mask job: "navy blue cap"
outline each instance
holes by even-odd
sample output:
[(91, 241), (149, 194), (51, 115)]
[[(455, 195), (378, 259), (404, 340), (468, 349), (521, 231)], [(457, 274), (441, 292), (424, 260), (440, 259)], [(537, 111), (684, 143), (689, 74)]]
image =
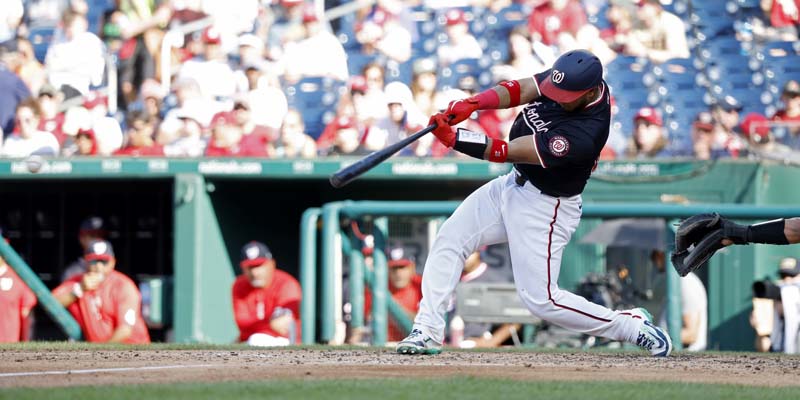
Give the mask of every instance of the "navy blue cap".
[(587, 92), (600, 84), (602, 80), (603, 68), (599, 58), (587, 50), (572, 50), (560, 56), (555, 62), (547, 79), (539, 83), (540, 92), (550, 99), (560, 103), (571, 103)]
[(107, 261), (113, 259), (114, 255), (113, 248), (110, 243), (104, 240), (92, 240), (89, 244), (84, 254), (84, 259), (87, 261), (100, 260)]
[(247, 268), (261, 265), (273, 258), (272, 253), (266, 245), (257, 241), (252, 241), (243, 246), (241, 253), (241, 257), (240, 266)]
[(414, 264), (415, 262), (415, 257), (412, 255), (407, 253), (402, 246), (398, 244), (391, 248), (388, 252), (388, 267), (392, 268), (395, 267), (402, 267)]
[(717, 98), (713, 101), (712, 106), (719, 107), (726, 111), (741, 111), (743, 107), (741, 103), (737, 99), (732, 96), (728, 95), (724, 95)]
[(79, 232), (81, 234), (89, 234), (97, 236), (105, 236), (104, 222), (102, 218), (95, 216), (91, 216), (82, 221), (80, 225)]

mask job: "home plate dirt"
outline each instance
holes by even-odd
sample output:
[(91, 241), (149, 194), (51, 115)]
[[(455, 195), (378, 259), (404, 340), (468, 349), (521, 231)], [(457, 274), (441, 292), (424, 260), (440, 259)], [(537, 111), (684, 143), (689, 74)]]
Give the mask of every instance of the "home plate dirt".
[(82, 385), (102, 385), (259, 380), (270, 379), (314, 379), (433, 378), (464, 376), (504, 378), (516, 380), (663, 381), (731, 384), (765, 386), (800, 386), (800, 380), (795, 379), (800, 371), (800, 357), (792, 356), (746, 354), (680, 355), (658, 360), (642, 354), (577, 352), (573, 353), (529, 352), (448, 352), (435, 356), (400, 356), (387, 349), (333, 349), (329, 350), (311, 349), (276, 350), (265, 349), (236, 351), (202, 350), (40, 351), (0, 350), (0, 388), (17, 387), (48, 387)]

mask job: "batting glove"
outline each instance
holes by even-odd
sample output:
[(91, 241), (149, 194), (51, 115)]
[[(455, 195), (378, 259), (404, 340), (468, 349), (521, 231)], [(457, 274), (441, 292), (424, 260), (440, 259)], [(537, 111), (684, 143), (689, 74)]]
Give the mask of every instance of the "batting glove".
[(448, 123), (448, 117), (442, 113), (437, 113), (430, 118), (429, 125), (436, 125), (436, 127), (433, 131), (433, 133), (441, 143), (451, 149), (455, 143), (456, 137), (455, 133)]
[(451, 118), (449, 121), (449, 125), (455, 125), (469, 118), (471, 114), (479, 109), (479, 100), (474, 97), (470, 97), (470, 98), (452, 101), (450, 102), (446, 111), (445, 110), (445, 115)]

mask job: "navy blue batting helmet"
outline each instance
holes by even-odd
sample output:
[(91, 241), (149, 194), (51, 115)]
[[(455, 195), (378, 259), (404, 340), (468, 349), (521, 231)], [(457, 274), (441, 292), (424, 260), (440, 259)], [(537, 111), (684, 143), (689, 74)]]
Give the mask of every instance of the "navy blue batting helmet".
[(571, 103), (593, 88), (598, 86), (602, 80), (603, 68), (599, 58), (587, 50), (572, 50), (560, 56), (555, 62), (547, 79), (540, 83), (540, 91), (547, 97), (559, 103)]

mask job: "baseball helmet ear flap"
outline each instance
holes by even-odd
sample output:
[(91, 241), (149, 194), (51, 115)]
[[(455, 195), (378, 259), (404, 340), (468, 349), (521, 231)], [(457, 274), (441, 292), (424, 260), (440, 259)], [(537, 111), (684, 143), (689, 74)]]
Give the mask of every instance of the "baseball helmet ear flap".
[(560, 56), (555, 62), (547, 79), (540, 83), (540, 90), (542, 94), (559, 103), (568, 103), (574, 101), (590, 90), (598, 86), (602, 82), (603, 70), (602, 64), (597, 56), (586, 50), (572, 50)]

